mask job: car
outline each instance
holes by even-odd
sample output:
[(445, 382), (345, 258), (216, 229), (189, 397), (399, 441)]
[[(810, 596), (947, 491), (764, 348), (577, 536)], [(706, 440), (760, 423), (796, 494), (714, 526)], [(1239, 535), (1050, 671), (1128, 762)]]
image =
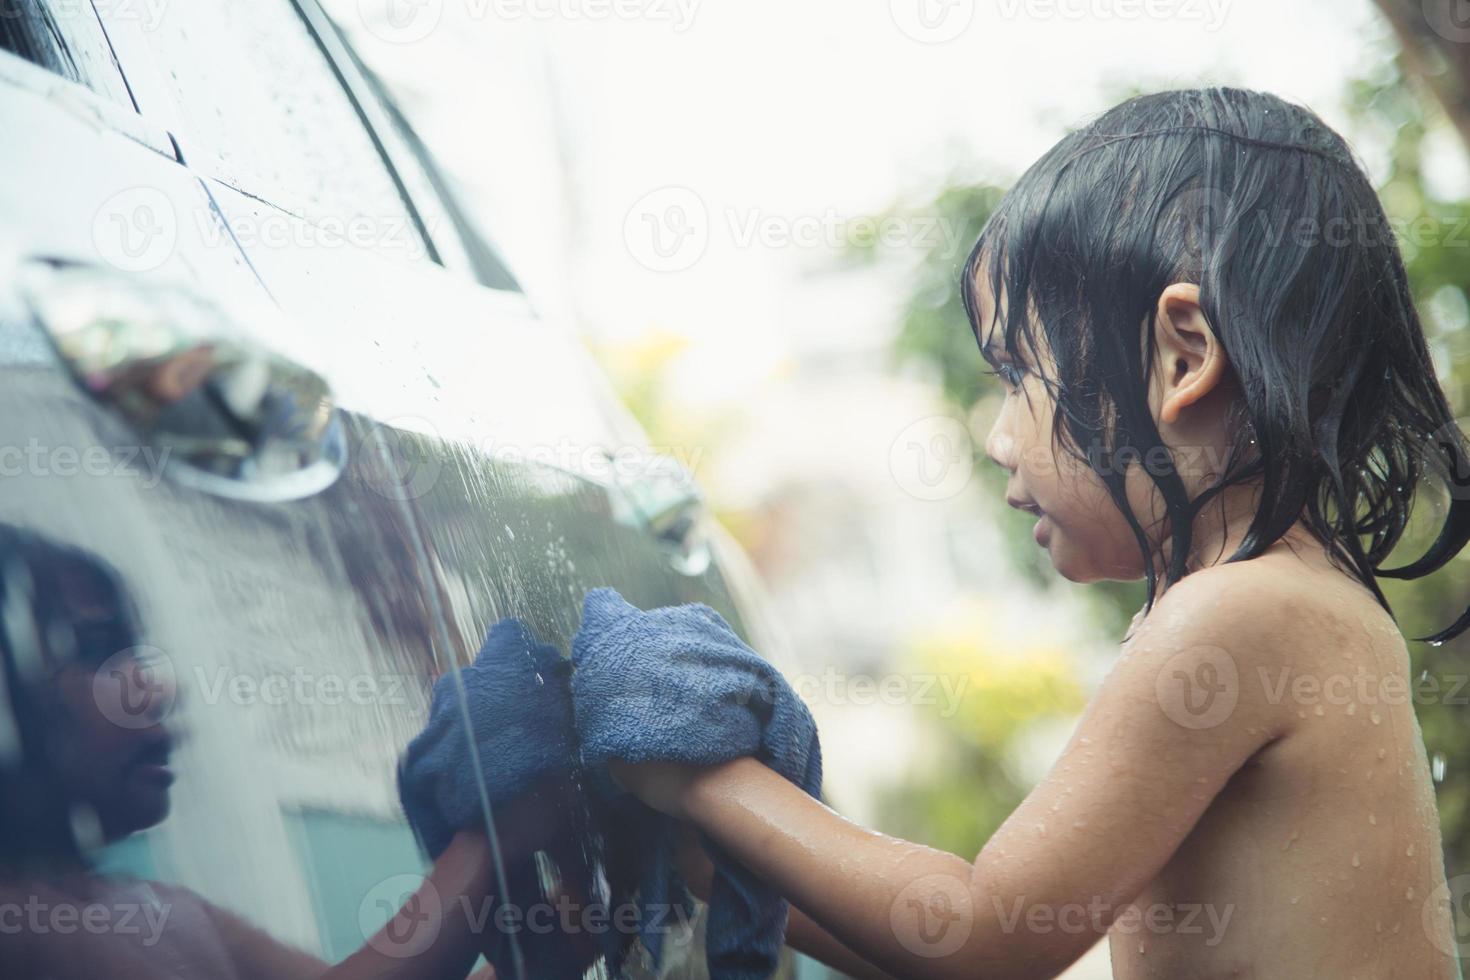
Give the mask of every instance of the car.
[[(7, 178), (0, 193), (0, 574), (6, 667), (0, 707), (0, 776), (56, 781), (54, 758), (38, 758), (26, 728), (48, 720), (22, 701), (40, 666), (96, 640), (105, 654), (94, 684), (133, 670), (160, 699), (179, 741), (139, 747), (168, 796), (168, 818), (112, 841), (96, 817), (72, 807), (67, 830), (101, 873), (188, 890), (280, 941), (334, 962), (365, 943), (425, 872), (427, 862), (400, 810), (394, 767), (425, 719), (434, 680), (473, 658), (490, 625), (513, 616), (566, 655), (587, 590), (611, 585), (640, 608), (694, 601), (710, 604), (763, 653), (775, 645), (747, 559), (710, 517), (690, 473), (654, 452), (572, 331), (538, 316), (500, 255), (452, 195), (422, 143), (314, 0), (215, 0), (183, 4), (2, 0), (0, 13), (0, 104)], [(2, 818), (5, 860), (48, 875), (47, 855)], [(698, 945), (668, 961), (663, 976), (703, 975)], [(154, 729), (120, 716), (116, 731)]]

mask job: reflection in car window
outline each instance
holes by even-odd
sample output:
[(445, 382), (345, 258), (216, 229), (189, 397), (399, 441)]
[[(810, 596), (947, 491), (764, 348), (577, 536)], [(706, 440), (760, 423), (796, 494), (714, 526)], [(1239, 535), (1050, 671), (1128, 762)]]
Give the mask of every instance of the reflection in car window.
[[(0, 523), (0, 976), (315, 980), (321, 978), (465, 977), (489, 939), (459, 910), (486, 906), (493, 878), (486, 838), (475, 827), (457, 831), (426, 879), (412, 873), (425, 869), (403, 824), (354, 820), (332, 813), (294, 815), (296, 850), (312, 882), (323, 957), (284, 941), (190, 887), (159, 880), (159, 858), (147, 833), (171, 817), (175, 735), (172, 709), (188, 679), (174, 673), (167, 654), (147, 644), (138, 604), (115, 567), (89, 552)], [(272, 889), (283, 898), (293, 885), (283, 876)]]
[(130, 110), (135, 107), (115, 61), (105, 33), (90, 2), (49, 3), (42, 0), (0, 0), (0, 48), (67, 79), (78, 83)]
[(236, 188), (386, 256), (425, 262), (431, 254), (392, 176), (352, 102), (298, 11), (288, 0), (226, 0), (208, 3), (165, 4), (154, 28), (144, 33), (154, 56), (172, 88), (182, 121), (185, 160)]

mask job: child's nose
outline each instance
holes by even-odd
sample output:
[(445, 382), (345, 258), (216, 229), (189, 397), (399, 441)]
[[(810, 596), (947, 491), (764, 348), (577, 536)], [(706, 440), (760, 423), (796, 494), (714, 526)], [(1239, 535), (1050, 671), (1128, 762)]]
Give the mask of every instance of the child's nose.
[(985, 444), (985, 454), (993, 462), (1010, 472), (1014, 472), (1016, 467), (1015, 458), (1016, 449), (1014, 440), (1003, 426), (1004, 419), (1002, 415), (996, 422), (988, 434)]

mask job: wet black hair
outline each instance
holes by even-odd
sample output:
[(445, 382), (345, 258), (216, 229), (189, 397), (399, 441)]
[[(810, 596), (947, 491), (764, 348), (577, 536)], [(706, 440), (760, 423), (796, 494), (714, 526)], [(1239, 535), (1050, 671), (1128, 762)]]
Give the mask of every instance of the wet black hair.
[(120, 575), (97, 555), (0, 522), (0, 871), (13, 873), (30, 869), (53, 870), (57, 862), (81, 863), (83, 852), (72, 825), (71, 802), (57, 780), (49, 748), (59, 709), (50, 683), (59, 671), (76, 664), (94, 669), (110, 657), (139, 643), (140, 625), (136, 606)]
[[(1270, 94), (1228, 87), (1166, 91), (1130, 99), (1066, 136), (1029, 168), (997, 204), (964, 265), (960, 288), (976, 340), (999, 344), (1019, 362), (1021, 337), (1034, 352), (1038, 326), (1057, 366), (1054, 377), (1037, 372), (1056, 405), (1052, 439), (1096, 471), (1132, 529), (1144, 556), (1150, 609), (1159, 591), (1148, 539), (1124, 495), (1126, 469), (1141, 462), (1161, 493), (1174, 536), (1164, 587), (1184, 578), (1195, 516), (1228, 486), (1260, 478), (1261, 500), (1243, 540), (1228, 562), (1255, 558), (1299, 521), (1323, 544), (1332, 562), (1360, 579), (1392, 615), (1376, 577), (1419, 578), (1444, 566), (1470, 540), (1470, 454), (1435, 372), (1394, 233), (1364, 169), (1347, 143), (1312, 111)], [(1191, 501), (1146, 401), (1155, 352), (1152, 322), (1163, 289), (1176, 281), (1198, 284), (1202, 310), (1228, 356), (1240, 394), (1230, 421), (1232, 438), (1219, 480)], [(1404, 534), (1421, 478), (1433, 472), (1447, 477), (1451, 500), (1438, 537), (1423, 556), (1402, 568), (1380, 567)], [(1002, 327), (993, 338), (975, 298), (980, 275), (997, 301), (991, 323)], [(1470, 627), (1469, 608), (1452, 625), (1422, 640), (1440, 644)]]

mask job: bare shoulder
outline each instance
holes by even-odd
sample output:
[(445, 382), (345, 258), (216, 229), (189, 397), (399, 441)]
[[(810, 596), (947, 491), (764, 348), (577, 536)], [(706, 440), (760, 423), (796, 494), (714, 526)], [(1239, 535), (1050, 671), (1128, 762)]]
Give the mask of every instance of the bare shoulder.
[(1404, 649), (1391, 618), (1362, 584), (1325, 562), (1307, 561), (1292, 553), (1279, 551), (1255, 559), (1212, 566), (1192, 573), (1166, 590), (1145, 617), (1141, 615), (1122, 647), (1125, 658), (1147, 661), (1154, 671), (1228, 691), (1236, 702), (1235, 717), (1275, 729), (1288, 726), (1295, 716), (1270, 680), (1293, 682), (1302, 675), (1316, 676), (1363, 651), (1392, 669), (1393, 649)]

